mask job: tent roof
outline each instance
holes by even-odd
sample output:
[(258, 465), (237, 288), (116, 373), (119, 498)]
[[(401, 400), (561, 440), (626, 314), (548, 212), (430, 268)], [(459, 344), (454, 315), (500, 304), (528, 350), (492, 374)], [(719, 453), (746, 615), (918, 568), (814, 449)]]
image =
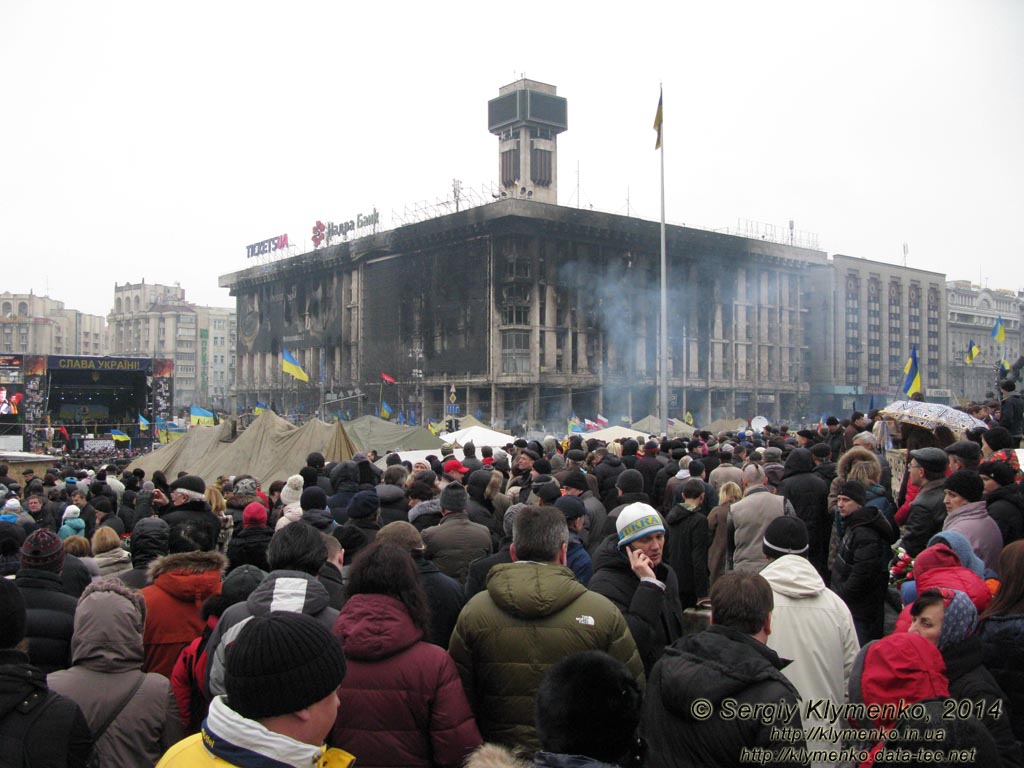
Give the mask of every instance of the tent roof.
[[(643, 432), (648, 435), (662, 435), (662, 420), (652, 415), (650, 415), (642, 419), (634, 421), (631, 428)], [(673, 424), (669, 426), (668, 433), (670, 437), (679, 436), (691, 437), (696, 430), (692, 427), (679, 420), (674, 420)]]
[(395, 451), (410, 450), (439, 450), (444, 442), (423, 427), (401, 425), (372, 416), (364, 416), (354, 420), (343, 422), (342, 426), (353, 448), (357, 451), (377, 450), (381, 455), (389, 450)]
[(736, 432), (747, 429), (749, 423), (744, 419), (732, 418), (734, 419), (722, 418), (724, 419), (718, 419), (703, 427), (704, 430), (717, 434), (723, 432)]
[(133, 469), (139, 467), (145, 470), (148, 477), (160, 469), (170, 478), (183, 470), (198, 475), (211, 482), (221, 475), (251, 474), (267, 484), (275, 479), (284, 479), (301, 469), (308, 454), (315, 451), (323, 453), (327, 461), (336, 461), (351, 458), (354, 448), (339, 423), (330, 425), (315, 419), (299, 428), (268, 410), (256, 418), (249, 427), (232, 440), (232, 429), (230, 421), (213, 427), (202, 426), (194, 427), (184, 436), (138, 459), (129, 466)]
[(633, 438), (643, 442), (650, 434), (638, 429), (615, 425), (601, 430), (589, 432), (579, 433), (585, 440), (596, 439), (606, 442), (612, 442), (624, 438)]
[(481, 426), (472, 426), (439, 436), (443, 441), (462, 446), (471, 441), (476, 446), (502, 447), (515, 441), (515, 437)]

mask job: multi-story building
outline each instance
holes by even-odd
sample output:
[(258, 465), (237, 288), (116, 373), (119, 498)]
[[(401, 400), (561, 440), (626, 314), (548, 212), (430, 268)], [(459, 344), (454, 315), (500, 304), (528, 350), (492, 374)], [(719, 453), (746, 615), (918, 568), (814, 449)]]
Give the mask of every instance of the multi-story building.
[[(373, 413), (382, 401), (417, 422), (468, 413), (508, 428), (525, 425), (563, 431), (566, 415), (639, 418), (659, 411), (660, 223), (557, 205), (556, 137), (567, 128), (567, 105), (550, 86), (523, 79), (504, 88), (489, 106), (489, 130), (498, 136), (500, 182), (493, 201), (382, 232), (356, 229), (346, 241), (220, 277), (237, 301), (238, 397), (242, 407), (263, 403), (312, 412), (323, 401), (329, 413)], [(730, 234), (669, 225), (666, 232), (667, 259), (669, 416), (691, 413), (699, 424), (734, 416), (815, 422), (823, 410), (842, 414), (897, 397), (912, 345), (918, 348), (923, 388), (930, 397), (947, 397), (944, 275), (843, 256), (831, 259), (810, 240), (797, 238), (791, 231)], [(311, 379), (301, 384), (281, 370), (284, 350), (295, 357)]]
[(0, 294), (0, 353), (17, 353), (35, 355), (108, 355), (110, 347), (105, 318), (66, 308), (63, 302), (31, 293), (23, 294), (4, 292)]
[(113, 355), (166, 358), (174, 360), (174, 408), (176, 412), (194, 404), (209, 408), (226, 409), (230, 407), (231, 386), (234, 378), (233, 331), (235, 323), (233, 310), (198, 306), (188, 302), (180, 285), (168, 286), (143, 282), (136, 284), (115, 285), (114, 308), (108, 318), (111, 329)]
[[(980, 400), (997, 392), (1000, 362), (1004, 360), (1012, 367), (1024, 351), (1024, 336), (1021, 329), (1021, 321), (1024, 310), (1024, 296), (1009, 289), (991, 289), (960, 280), (946, 282), (948, 314), (948, 351), (950, 363), (950, 385), (956, 397), (965, 401)], [(993, 338), (993, 328), (1001, 317), (1006, 339), (1001, 344)], [(972, 341), (981, 351), (969, 364), (967, 357)]]
[(829, 367), (824, 378), (832, 381), (825, 391), (832, 395), (830, 411), (843, 413), (854, 408), (866, 411), (873, 399), (878, 408), (901, 396), (905, 370), (912, 349), (916, 348), (923, 392), (927, 399), (943, 401), (949, 397), (947, 344), (945, 275), (933, 272), (843, 255), (835, 254), (831, 259), (830, 284), (820, 298), (822, 308), (831, 307), (822, 316), (821, 346)]

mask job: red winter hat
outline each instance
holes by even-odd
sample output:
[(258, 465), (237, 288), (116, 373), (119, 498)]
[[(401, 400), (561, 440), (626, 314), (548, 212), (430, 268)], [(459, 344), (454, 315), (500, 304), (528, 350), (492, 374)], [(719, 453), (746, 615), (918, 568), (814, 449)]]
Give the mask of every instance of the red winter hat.
[(914, 561), (914, 571), (916, 577), (936, 568), (951, 567), (961, 567), (962, 563), (959, 558), (949, 546), (943, 543), (937, 543), (923, 550)]
[(260, 502), (251, 502), (244, 508), (242, 518), (243, 528), (263, 526), (267, 525), (267, 508)]

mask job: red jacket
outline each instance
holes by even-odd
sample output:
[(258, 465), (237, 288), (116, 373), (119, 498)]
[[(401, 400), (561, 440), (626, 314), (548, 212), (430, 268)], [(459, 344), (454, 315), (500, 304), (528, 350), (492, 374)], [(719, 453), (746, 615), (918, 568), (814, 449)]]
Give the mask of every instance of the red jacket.
[(204, 623), (201, 617), (201, 607), (204, 600), (211, 595), (220, 593), (222, 574), (227, 564), (226, 557), (216, 552), (186, 552), (166, 556), (153, 562), (149, 569), (154, 583), (140, 591), (146, 602), (147, 613), (144, 634), (145, 658), (142, 671), (159, 673), (170, 679), (176, 662), (182, 650), (203, 632)]
[(403, 603), (391, 597), (373, 594), (356, 594), (347, 601), (333, 628), (342, 643), (347, 663), (346, 675), (338, 690), (340, 701), (339, 715), (328, 742), (358, 756), (359, 768), (430, 768), (434, 766), (457, 768), (482, 741), (452, 658), (443, 649), (422, 641), (424, 631), (414, 625)]
[(208, 658), (204, 640), (208, 640), (220, 617), (211, 614), (208, 618), (203, 632), (184, 648), (176, 661), (171, 678), (171, 685), (178, 704), (178, 710), (186, 735), (198, 733), (208, 710), (210, 698), (205, 688), (206, 674)]
[[(992, 594), (984, 581), (971, 570), (961, 565), (958, 556), (945, 544), (937, 543), (922, 551), (915, 560), (914, 567), (916, 586), (918, 597), (927, 589), (949, 588), (965, 592), (980, 614), (986, 609), (992, 598)], [(894, 632), (907, 632), (912, 622), (910, 612), (912, 605), (905, 605), (898, 617)]]

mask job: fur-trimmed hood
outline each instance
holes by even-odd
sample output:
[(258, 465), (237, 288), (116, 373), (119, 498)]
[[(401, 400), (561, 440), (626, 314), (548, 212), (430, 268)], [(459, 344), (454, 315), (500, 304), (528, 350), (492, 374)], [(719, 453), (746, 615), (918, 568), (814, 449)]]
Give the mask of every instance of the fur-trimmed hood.
[(873, 463), (879, 467), (879, 471), (881, 471), (881, 466), (877, 457), (872, 451), (858, 446), (854, 446), (845, 452), (840, 459), (837, 465), (837, 476), (844, 480), (848, 477), (849, 472), (854, 463), (866, 462)]
[(159, 576), (170, 573), (197, 574), (217, 570), (222, 577), (228, 566), (228, 562), (225, 556), (218, 552), (212, 551), (194, 551), (171, 554), (157, 559), (149, 564), (149, 577), (152, 583)]
[(530, 762), (517, 759), (507, 748), (496, 744), (483, 744), (468, 757), (465, 763), (465, 768), (530, 768)]

